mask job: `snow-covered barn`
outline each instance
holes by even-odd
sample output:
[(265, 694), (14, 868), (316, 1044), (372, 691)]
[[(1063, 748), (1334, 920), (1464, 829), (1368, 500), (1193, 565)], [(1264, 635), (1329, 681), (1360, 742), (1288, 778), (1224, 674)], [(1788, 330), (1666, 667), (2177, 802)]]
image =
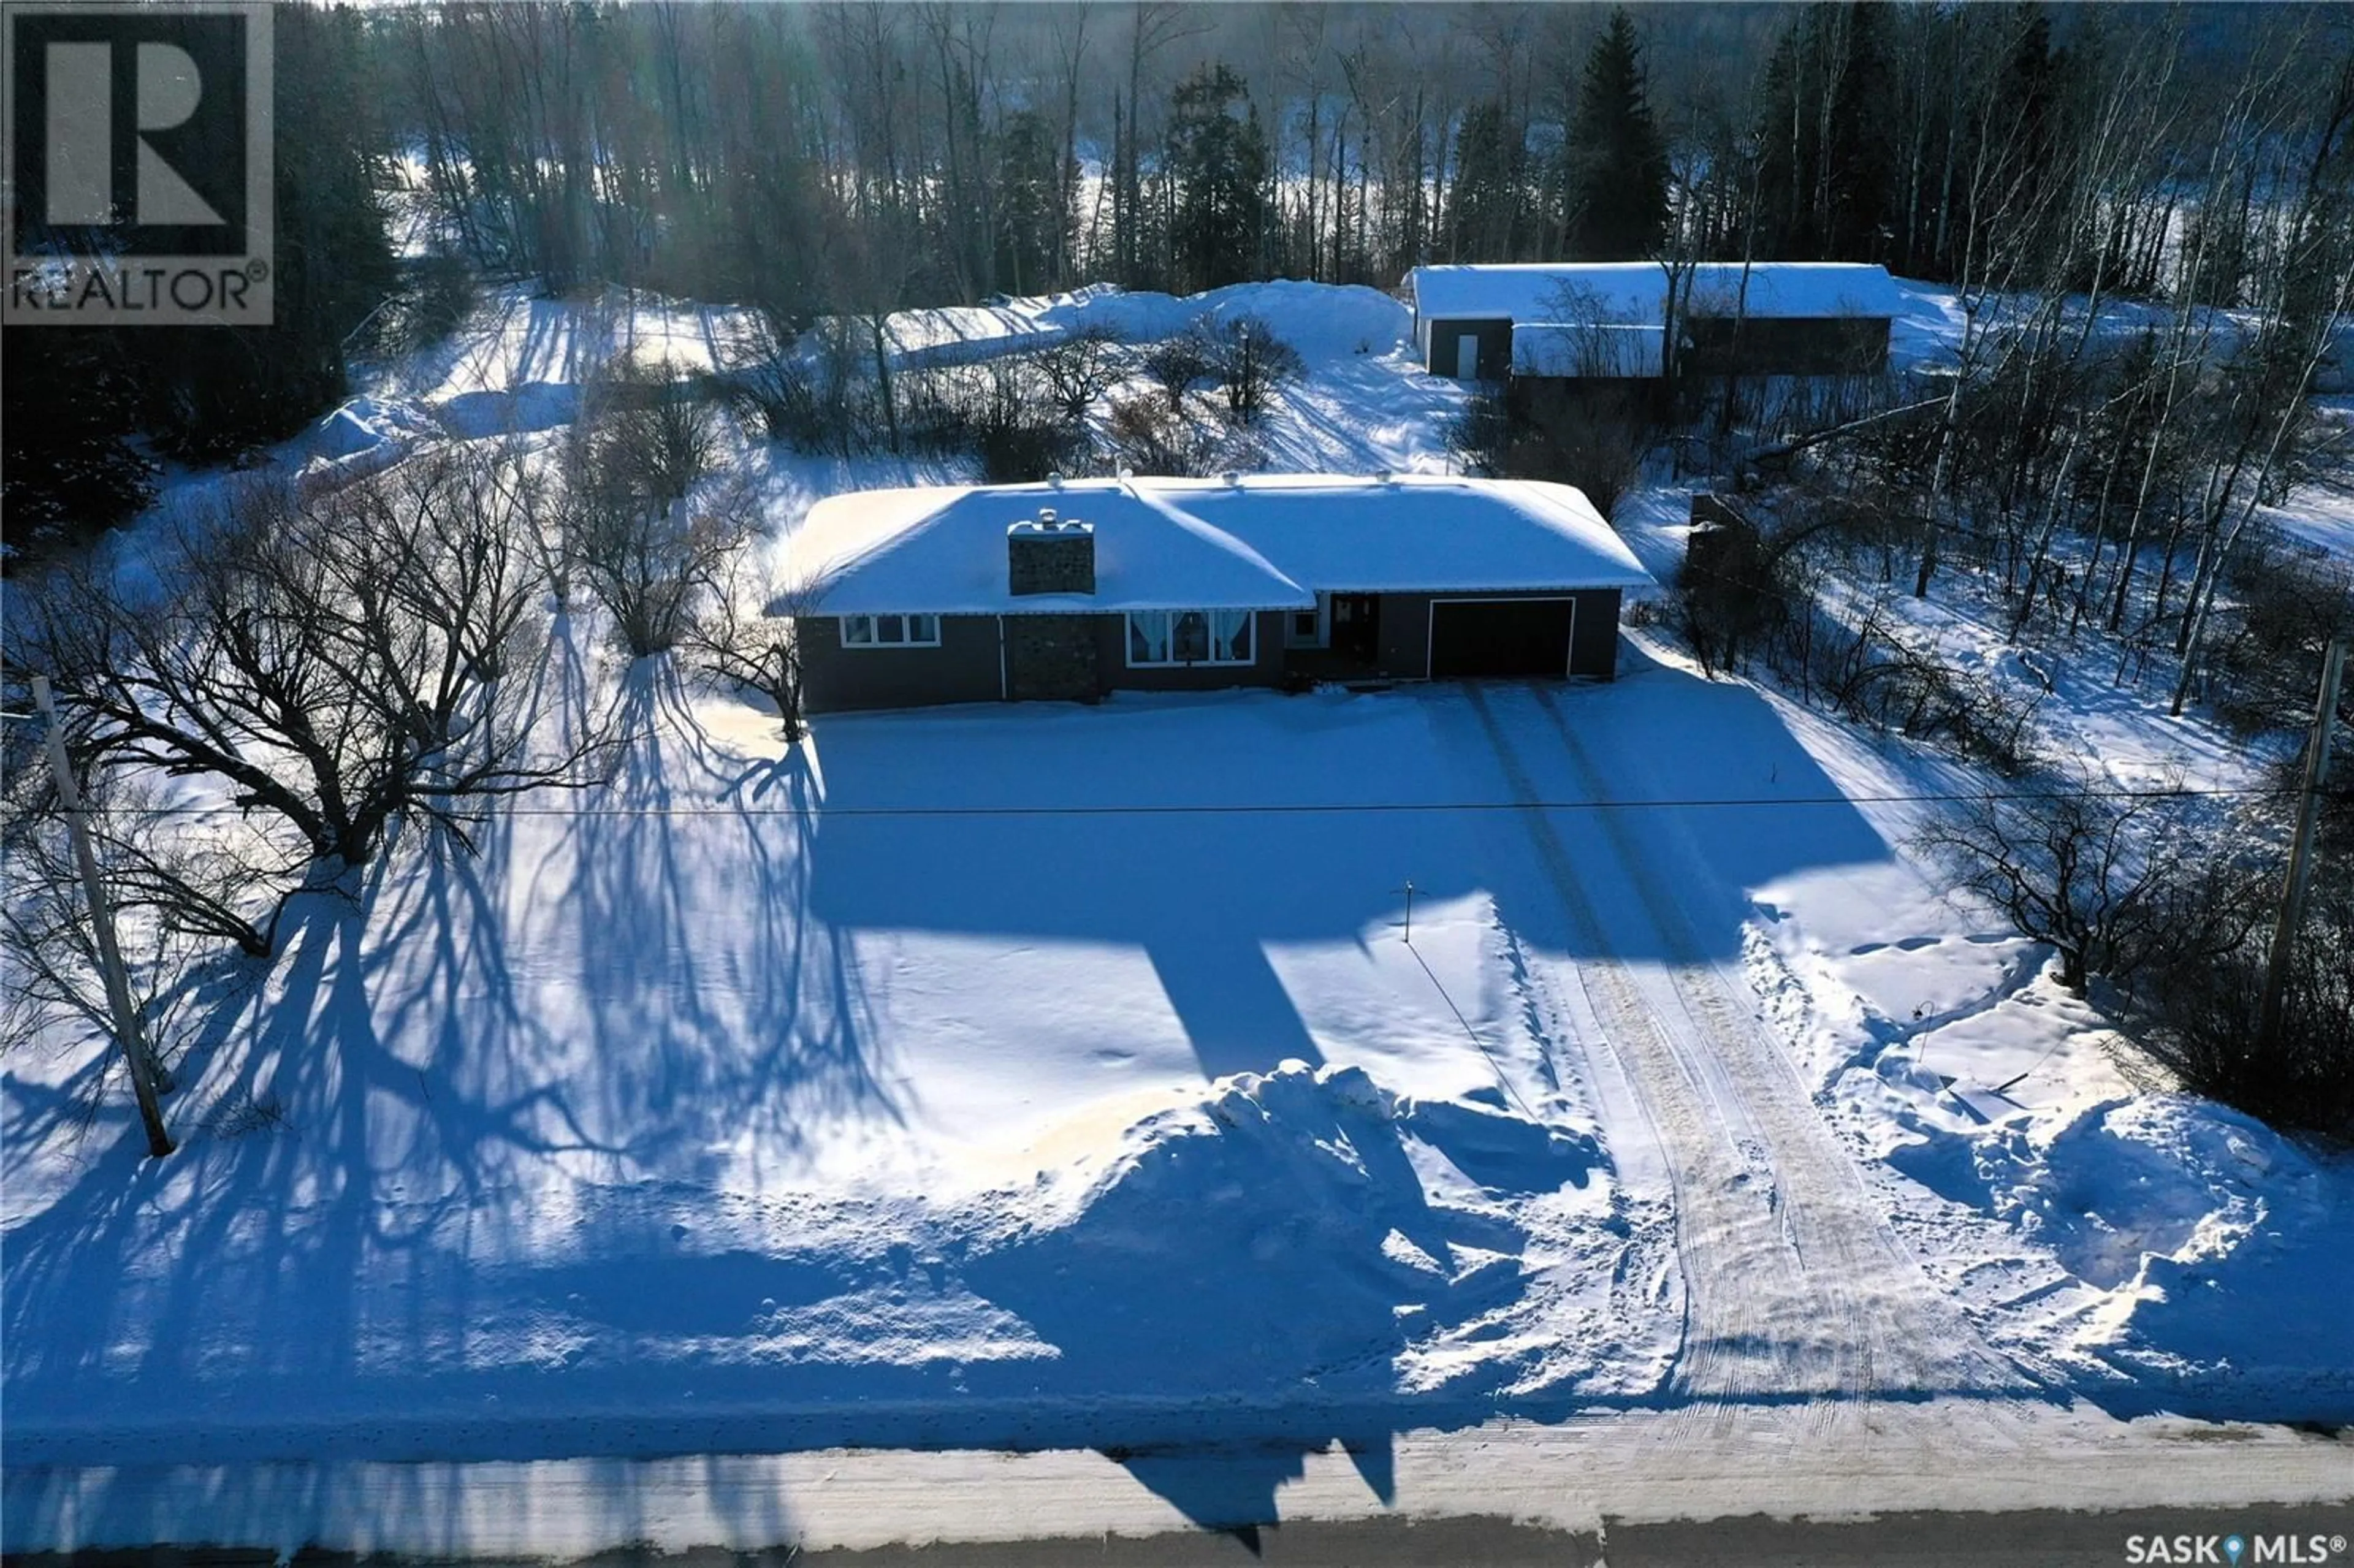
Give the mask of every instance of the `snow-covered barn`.
[(1679, 343), (1667, 342), (1669, 271), (1657, 262), (1426, 266), (1411, 270), (1405, 280), (1418, 351), (1429, 373), (1462, 379), (1643, 380), (1663, 376), (1671, 350), (1682, 369), (1699, 374), (1826, 375), (1878, 370), (1885, 366), (1891, 321), (1902, 309), (1903, 296), (1892, 276), (1879, 265), (1820, 262), (1698, 263), (1680, 283), (1684, 289)]
[(777, 609), (796, 618), (809, 712), (1027, 698), (1095, 699), (1114, 689), (1172, 690), (1356, 679), (1613, 675), (1621, 594), (1653, 584), (1628, 547), (1576, 489), (1538, 482), (1426, 476), (1234, 475), (1224, 479), (1108, 479), (1026, 485), (890, 489), (832, 496), (814, 506), (788, 546), (788, 591)]

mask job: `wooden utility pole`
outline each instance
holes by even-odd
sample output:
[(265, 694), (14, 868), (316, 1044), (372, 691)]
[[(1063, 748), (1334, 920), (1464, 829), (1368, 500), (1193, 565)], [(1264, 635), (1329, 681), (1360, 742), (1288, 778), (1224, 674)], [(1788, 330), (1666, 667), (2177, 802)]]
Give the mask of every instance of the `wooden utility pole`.
[(2311, 876), (2311, 851), (2322, 790), (2327, 779), (2328, 755), (2348, 645), (2343, 636), (2332, 640), (2326, 653), (2319, 698), (2307, 751), (2297, 818), (2261, 1006), (2258, 1033), (2259, 1045), (2269, 1047), (2277, 1042), (2285, 1006), (2285, 994), (2296, 936), (2301, 925)]
[(88, 838), (83, 803), (54, 709), (49, 683), (45, 676), (37, 673), (30, 678), (36, 707), (42, 717), (49, 766), (62, 806), (91, 918), (95, 944), (118, 1043), (127, 1065), (152, 1156), (160, 1158), (173, 1153), (175, 1146), (163, 1120), (153, 1064), (144, 1044), (95, 857)]

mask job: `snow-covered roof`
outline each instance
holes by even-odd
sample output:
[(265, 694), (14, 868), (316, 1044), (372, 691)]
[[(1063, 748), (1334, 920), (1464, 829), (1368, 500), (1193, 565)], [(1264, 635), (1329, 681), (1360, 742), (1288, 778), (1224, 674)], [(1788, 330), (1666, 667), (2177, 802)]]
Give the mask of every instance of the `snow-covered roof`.
[[(1664, 322), (1667, 274), (1656, 262), (1431, 265), (1411, 270), (1406, 280), (1422, 323), (1437, 319), (1505, 319), (1540, 323), (1575, 321), (1645, 325)], [(1814, 262), (1696, 263), (1687, 308), (1694, 314), (1733, 314), (1741, 303), (1752, 318), (1893, 317), (1902, 311), (1903, 295), (1885, 268), (1872, 264)]]
[(1558, 377), (1659, 378), (1662, 374), (1665, 329), (1659, 325), (1538, 323), (1514, 324), (1511, 334), (1512, 368), (1514, 375)]
[[(1310, 609), (1316, 592), (1453, 591), (1651, 586), (1636, 557), (1577, 490), (1552, 483), (1406, 474), (1385, 480), (1325, 475), (1249, 475), (1232, 480), (1104, 479), (1046, 484), (874, 490), (832, 497), (813, 506), (786, 549), (788, 596), (807, 584), (815, 613), (1038, 614), (1192, 608)], [(1042, 506), (1093, 526), (1097, 592), (1013, 596), (1008, 588), (1007, 528), (1035, 516)]]

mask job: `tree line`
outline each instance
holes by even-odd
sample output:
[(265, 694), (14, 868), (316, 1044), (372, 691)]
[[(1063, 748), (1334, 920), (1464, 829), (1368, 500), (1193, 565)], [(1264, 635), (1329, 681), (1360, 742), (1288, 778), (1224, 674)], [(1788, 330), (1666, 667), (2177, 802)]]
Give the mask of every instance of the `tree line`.
[[(266, 331), (10, 329), (6, 463), (13, 539), (102, 527), (146, 500), (155, 460), (216, 462), (286, 434), (344, 394), (356, 331), (405, 291), (414, 322), (454, 315), (451, 269), (531, 278), (551, 292), (609, 282), (758, 307), (780, 324), (1107, 282), (1185, 293), (1274, 275), (1389, 287), (1419, 262), (1656, 257), (1871, 260), (1934, 281), (1986, 277), (1993, 249), (2076, 252), (2082, 286), (2158, 293), (2173, 285), (2185, 237), (2206, 243), (2202, 297), (2241, 302), (2279, 235), (2277, 193), (2312, 147), (2294, 120), (2298, 84), (2268, 107), (2264, 152), (2213, 179), (2206, 152), (2235, 130), (2230, 83), (2246, 58), (2295, 59), (2327, 13), (2134, 7), (1798, 5), (1615, 10), (1534, 5), (1207, 5), (1142, 0), (1044, 5), (831, 3), (809, 6), (447, 1), (387, 9), (285, 8), (277, 18), (281, 319)], [(438, 252), (398, 269), (382, 236), (388, 200), (427, 204)], [(2126, 125), (2103, 119), (2125, 81), (2139, 93)]]

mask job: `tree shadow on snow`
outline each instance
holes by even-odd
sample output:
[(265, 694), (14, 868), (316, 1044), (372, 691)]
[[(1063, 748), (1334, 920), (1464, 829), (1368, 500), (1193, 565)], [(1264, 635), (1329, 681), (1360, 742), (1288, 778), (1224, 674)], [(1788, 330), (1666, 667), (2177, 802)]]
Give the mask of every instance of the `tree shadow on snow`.
[[(810, 1273), (699, 1239), (714, 1163), (732, 1158), (737, 1181), (795, 1158), (811, 1128), (849, 1112), (895, 1114), (870, 1060), (874, 1029), (848, 940), (805, 919), (806, 866), (790, 835), (726, 806), (674, 818), (632, 810), (499, 814), (481, 832), (476, 858), (398, 844), (350, 892), (300, 899), (266, 983), (221, 1009), (166, 1107), (184, 1145), (169, 1160), (147, 1160), (124, 1095), (108, 1097), (89, 1139), (87, 1160), (9, 1231), (1, 1330), (15, 1451), (29, 1431), (50, 1457), (95, 1442), (91, 1455), (184, 1457), (195, 1433), (283, 1444), (286, 1412), (336, 1428), (335, 1443), (361, 1453), (403, 1422), (474, 1421), (530, 1397), (567, 1363), (568, 1322), (681, 1338), (739, 1328), (767, 1301), (793, 1302), (826, 1284)], [(73, 1093), (10, 1077), (0, 1080), (11, 1139), (58, 1138)], [(682, 783), (638, 755), (582, 804), (644, 802)], [(674, 687), (655, 675), (631, 699), (665, 713), (679, 702)], [(705, 948), (692, 938), (725, 920), (737, 939)], [(268, 1117), (225, 1119), (219, 1112), (257, 1105)]]

